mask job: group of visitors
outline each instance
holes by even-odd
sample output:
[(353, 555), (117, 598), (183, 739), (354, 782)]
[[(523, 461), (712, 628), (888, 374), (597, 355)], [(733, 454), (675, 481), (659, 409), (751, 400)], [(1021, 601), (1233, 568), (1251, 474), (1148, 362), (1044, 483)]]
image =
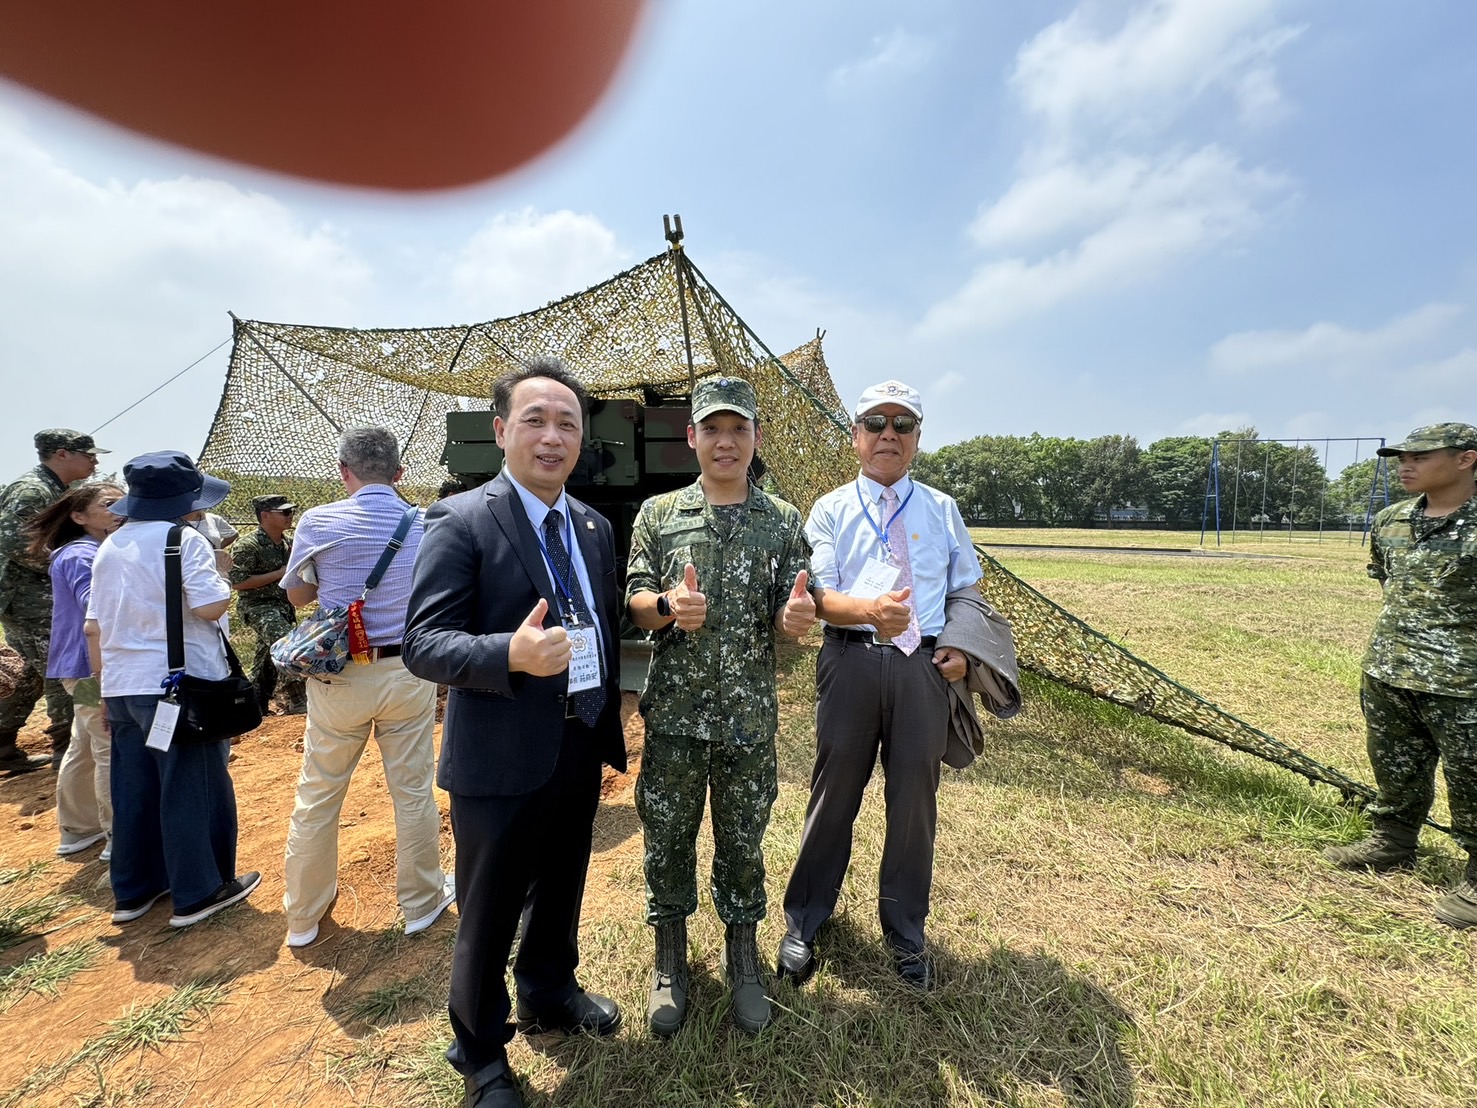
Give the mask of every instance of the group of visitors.
[[(687, 436), (700, 470), (694, 483), (643, 503), (635, 524), (622, 596), (611, 524), (564, 488), (580, 456), (588, 399), (581, 381), (559, 359), (542, 358), (504, 375), (493, 388), (494, 429), (505, 467), (483, 487), (440, 500), (423, 516), (394, 490), (403, 472), (395, 437), (383, 427), (350, 428), (337, 445), (346, 499), (307, 510), (288, 540), (295, 507), (285, 496), (254, 500), (259, 527), (226, 555), (207, 527), (181, 532), (187, 671), (209, 679), (228, 668), (219, 626), (235, 589), (239, 614), (268, 648), (305, 604), (338, 608), (360, 598), (367, 646), (342, 672), (305, 682), (303, 759), (285, 854), (286, 945), (313, 945), (337, 893), (337, 824), (350, 779), (371, 735), (379, 746), (395, 811), (398, 901), (409, 935), (429, 928), (454, 901), (460, 914), (450, 985), (451, 1063), (464, 1077), (466, 1105), (522, 1105), (505, 1047), (517, 1030), (613, 1034), (624, 1022), (619, 1004), (578, 984), (578, 927), (603, 764), (624, 770), (617, 639), (623, 616), (650, 635), (655, 649), (640, 708), (647, 729), (635, 802), (643, 825), (646, 916), (655, 940), (645, 1025), (657, 1036), (676, 1035), (689, 1015), (688, 919), (698, 906), (696, 844), (706, 805), (713, 819), (712, 903), (725, 926), (723, 961), (734, 1025), (757, 1034), (776, 1013), (756, 931), (767, 910), (762, 843), (777, 791), (775, 643), (825, 624), (817, 665), (816, 757), (798, 854), (787, 884), (774, 975), (802, 987), (817, 970), (822, 929), (837, 907), (864, 790), (880, 760), (887, 822), (876, 892), (881, 932), (901, 984), (927, 991), (938, 973), (926, 941), (941, 765), (965, 766), (981, 749), (973, 693), (1002, 718), (1020, 708), (1009, 630), (978, 594), (980, 567), (955, 500), (909, 477), (925, 411), (919, 392), (895, 380), (864, 389), (850, 413), (858, 477), (816, 500), (807, 517), (753, 480), (762, 433), (756, 390), (736, 376), (697, 381)], [(189, 926), (250, 895), (261, 875), (235, 871), (236, 814), (225, 743), (175, 747), (150, 737), (165, 663), (164, 544), (175, 520), (208, 520), (229, 489), (177, 452), (141, 456), (124, 466), (125, 488), (89, 483), (99, 448), (75, 431), (44, 431), (35, 439), (42, 463), (0, 499), (0, 607), (8, 637), (36, 671), (0, 708), (0, 767), (23, 773), (43, 760), (19, 751), (14, 735), (46, 679), (58, 782), (59, 855), (106, 841), (118, 923), (139, 919), (168, 894), (176, 927)], [(1438, 903), (1435, 917), (1454, 928), (1477, 926), (1477, 732), (1472, 725), (1477, 575), (1477, 427), (1440, 423), (1385, 449), (1409, 498), (1376, 516), (1369, 572), (1383, 584), (1383, 606), (1365, 661), (1361, 698), (1379, 792), (1370, 839), (1324, 852), (1339, 866), (1382, 870), (1411, 865), (1441, 762), (1459, 843), (1471, 853), (1465, 880)], [(449, 687), (436, 783), (449, 794), (456, 874), (442, 871), (432, 786), (436, 684)], [(44, 574), (49, 636), (34, 615)]]

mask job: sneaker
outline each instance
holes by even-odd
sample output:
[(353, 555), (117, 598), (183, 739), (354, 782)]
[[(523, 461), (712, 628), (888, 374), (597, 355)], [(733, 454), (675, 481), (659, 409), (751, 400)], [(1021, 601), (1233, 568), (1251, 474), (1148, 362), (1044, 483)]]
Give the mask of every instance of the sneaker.
[(426, 915), (415, 920), (407, 920), (404, 931), (407, 936), (416, 934), (428, 929), (455, 900), (455, 880), (454, 875), (446, 875), (443, 884), (443, 898), (433, 910)]
[(107, 833), (101, 830), (95, 833), (76, 835), (63, 831), (60, 842), (55, 851), (56, 856), (69, 856), (82, 852), (107, 837)]
[(170, 927), (181, 928), (191, 926), (248, 897), (260, 885), (261, 877), (258, 871), (250, 871), (220, 886), (213, 895), (205, 900), (178, 910), (169, 920)]
[(30, 755), (13, 744), (0, 747), (0, 771), (13, 775), (31, 772), (50, 766), (52, 761), (50, 755)]
[(111, 835), (109, 833), (106, 845), (100, 854), (98, 860), (103, 863), (109, 863), (112, 857), (113, 847)]
[(117, 900), (111, 919), (114, 924), (130, 922), (140, 918), (146, 914), (160, 898), (168, 894), (169, 890), (165, 889), (152, 894), (145, 896)]
[(286, 945), (290, 948), (301, 948), (310, 945), (319, 937), (319, 926), (315, 923), (306, 931), (298, 932), (289, 930), (286, 937)]

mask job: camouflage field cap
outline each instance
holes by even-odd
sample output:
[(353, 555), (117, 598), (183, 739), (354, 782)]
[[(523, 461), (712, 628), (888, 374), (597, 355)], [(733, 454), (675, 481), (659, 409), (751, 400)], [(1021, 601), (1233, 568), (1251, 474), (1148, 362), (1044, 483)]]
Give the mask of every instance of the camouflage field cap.
[(296, 511), (296, 506), (288, 497), (278, 494), (270, 494), (252, 498), (251, 503), (253, 511), (258, 516), (265, 511)]
[(49, 428), (37, 432), (34, 437), (35, 448), (41, 453), (48, 455), (62, 449), (93, 455), (110, 452), (97, 446), (92, 436), (66, 428)]
[(732, 411), (748, 419), (755, 419), (757, 415), (757, 399), (754, 389), (747, 381), (737, 377), (721, 376), (705, 378), (697, 383), (692, 394), (692, 421), (695, 425), (718, 411)]
[(1477, 428), (1467, 423), (1448, 422), (1418, 428), (1411, 432), (1403, 442), (1385, 446), (1377, 450), (1378, 455), (1386, 457), (1396, 456), (1402, 453), (1417, 453), (1446, 448), (1467, 449), (1477, 449)]

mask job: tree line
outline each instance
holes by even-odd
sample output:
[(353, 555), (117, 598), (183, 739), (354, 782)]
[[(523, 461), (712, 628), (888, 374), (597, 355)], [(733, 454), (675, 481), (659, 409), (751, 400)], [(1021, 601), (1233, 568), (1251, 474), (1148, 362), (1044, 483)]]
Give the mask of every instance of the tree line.
[(1186, 436), (1163, 438), (1142, 449), (1133, 436), (1107, 435), (1088, 440), (1042, 436), (981, 436), (917, 455), (911, 471), (919, 479), (955, 496), (967, 521), (985, 525), (1032, 523), (1063, 526), (1089, 526), (1132, 519), (1157, 521), (1169, 526), (1199, 526), (1205, 506), (1213, 440), (1220, 440), (1219, 475), (1222, 526), (1230, 526), (1234, 514), (1239, 526), (1280, 525), (1286, 520), (1298, 526), (1362, 524), (1373, 495), (1373, 508), (1384, 507), (1384, 486), (1374, 489), (1377, 460), (1374, 456), (1346, 466), (1331, 479), (1314, 444), (1296, 446), (1261, 439), (1253, 426), (1220, 432), (1214, 439)]

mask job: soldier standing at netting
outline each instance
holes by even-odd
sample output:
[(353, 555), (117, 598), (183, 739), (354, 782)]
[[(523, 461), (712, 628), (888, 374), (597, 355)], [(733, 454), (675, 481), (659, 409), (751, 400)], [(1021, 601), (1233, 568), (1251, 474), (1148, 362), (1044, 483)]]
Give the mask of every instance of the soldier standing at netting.
[[(296, 625), (296, 612), (280, 583), (290, 558), (291, 540), (284, 534), (291, 525), (296, 506), (283, 495), (267, 495), (251, 499), (259, 527), (233, 546), (234, 563), (227, 578), (238, 594), (237, 614), (256, 634), (258, 642), (253, 661), (253, 678), (262, 711), (268, 713), (279, 676), (270, 656), (271, 645)], [(306, 694), (302, 678), (281, 677), (285, 715), (303, 714), (306, 710)]]
[(1477, 427), (1458, 422), (1415, 429), (1404, 442), (1379, 449), (1379, 455), (1398, 458), (1399, 484), (1415, 497), (1385, 508), (1376, 516), (1371, 529), (1369, 575), (1382, 583), (1383, 602), (1363, 664), (1361, 705), (1366, 722), (1368, 751), (1380, 794), (1370, 809), (1374, 826), (1370, 838), (1350, 845), (1325, 847), (1324, 855), (1340, 867), (1381, 871), (1414, 866), (1419, 829), (1433, 805), (1436, 764), (1442, 762), (1455, 839), (1469, 854), (1464, 881), (1435, 905), (1437, 920), (1455, 928), (1477, 927), (1477, 497)]
[(810, 550), (797, 509), (751, 485), (748, 474), (760, 437), (755, 390), (740, 378), (718, 377), (696, 383), (687, 440), (696, 453), (702, 474), (691, 486), (646, 500), (635, 523), (627, 582), (628, 614), (635, 625), (654, 632), (655, 650), (640, 708), (648, 729), (634, 798), (644, 827), (648, 922), (655, 927), (656, 959), (647, 1014), (652, 1033), (671, 1036), (685, 1021), (688, 985), (686, 920), (697, 908), (695, 843), (710, 792), (715, 845), (711, 896), (726, 926), (725, 963), (736, 1026), (755, 1033), (771, 1022), (772, 1011), (760, 970), (755, 928), (767, 909), (762, 841), (777, 790), (775, 632), (800, 637), (815, 623), (815, 606), (807, 588)]
[[(26, 525), (65, 493), (70, 484), (90, 477), (97, 469), (99, 449), (90, 435), (63, 428), (42, 430), (33, 437), (40, 463), (0, 492), (0, 619), (7, 643), (23, 657), (27, 668), (12, 694), (0, 701), (0, 771), (24, 772), (50, 764), (58, 767), (69, 742), (73, 719), (72, 701), (59, 681), (45, 678), (52, 609), (52, 591), (47, 558), (34, 559), (27, 551)], [(17, 747), (18, 733), (44, 691), (50, 723), (47, 728), (52, 754), (30, 756)]]

